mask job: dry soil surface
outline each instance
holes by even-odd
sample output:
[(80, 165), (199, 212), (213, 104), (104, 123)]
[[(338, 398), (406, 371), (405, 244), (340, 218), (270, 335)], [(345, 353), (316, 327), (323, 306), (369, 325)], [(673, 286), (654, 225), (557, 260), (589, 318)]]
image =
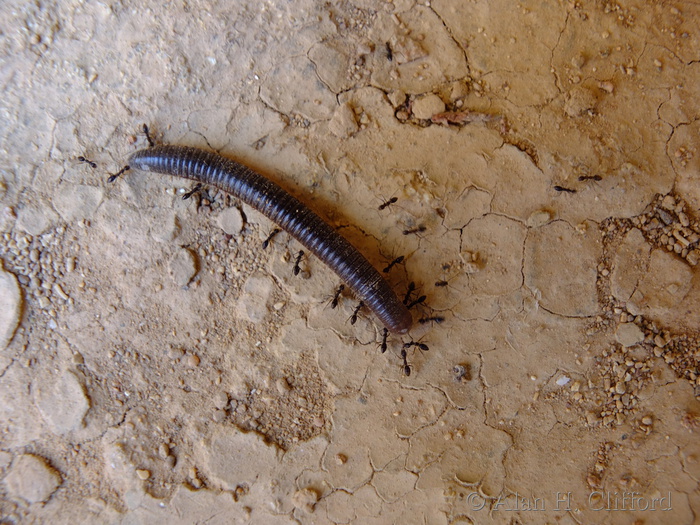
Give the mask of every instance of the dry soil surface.
[[(700, 7), (696, 2), (487, 0), (199, 1), (31, 2), (8, 0), (0, 10), (0, 523), (490, 524), (555, 523), (691, 524), (700, 521), (700, 270)], [(331, 309), (339, 278), (312, 255), (301, 258), (299, 276), (291, 271), (301, 245), (283, 232), (261, 247), (275, 226), (259, 213), (210, 186), (183, 200), (192, 182), (133, 170), (108, 183), (133, 151), (147, 146), (143, 122), (156, 142), (197, 146), (237, 159), (280, 183), (355, 244), (379, 270), (403, 255), (387, 276), (400, 296), (415, 282), (414, 326), (406, 336), (390, 336), (382, 353), (382, 326), (365, 309), (350, 323), (357, 302), (346, 288)]]

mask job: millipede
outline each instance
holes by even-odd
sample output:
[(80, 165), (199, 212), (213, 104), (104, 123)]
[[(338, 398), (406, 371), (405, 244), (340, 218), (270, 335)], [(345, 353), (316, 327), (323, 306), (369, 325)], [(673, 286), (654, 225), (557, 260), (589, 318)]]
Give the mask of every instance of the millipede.
[[(129, 157), (129, 166), (143, 171), (178, 176), (216, 187), (236, 197), (260, 212), (283, 229), (334, 271), (349, 287), (366, 307), (372, 312), (389, 331), (396, 333), (406, 333), (413, 325), (413, 318), (407, 307), (397, 296), (389, 284), (364, 256), (348, 241), (299, 200), (272, 181), (240, 163), (212, 152), (192, 147), (173, 145), (156, 145), (136, 152)], [(117, 177), (112, 176), (110, 182)]]

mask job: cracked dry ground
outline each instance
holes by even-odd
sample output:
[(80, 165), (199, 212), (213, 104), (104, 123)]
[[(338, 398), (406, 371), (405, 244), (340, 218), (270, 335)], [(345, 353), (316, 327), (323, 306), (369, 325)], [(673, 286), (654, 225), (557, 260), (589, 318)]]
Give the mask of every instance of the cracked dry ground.
[[(698, 376), (700, 309), (699, 7), (690, 3), (355, 0), (332, 3), (243, 1), (160, 4), (150, 2), (32, 4), (16, 1), (0, 5), (0, 109), (0, 523), (317, 523), (321, 524), (584, 523), (696, 523), (700, 512), (700, 380)], [(330, 308), (339, 282), (315, 257), (302, 258), (300, 275), (291, 273), (299, 245), (282, 232), (261, 248), (275, 226), (249, 207), (209, 187), (183, 201), (192, 184), (132, 170), (112, 184), (104, 182), (134, 150), (146, 145), (141, 123), (148, 122), (158, 141), (216, 149), (270, 176), (324, 217), (380, 268), (404, 256), (388, 275), (396, 291), (416, 282), (416, 323), (407, 337), (390, 337), (382, 354), (382, 329), (366, 311), (351, 325), (355, 301), (347, 289)], [(410, 340), (428, 345), (406, 350), (411, 376), (403, 375), (402, 344)]]

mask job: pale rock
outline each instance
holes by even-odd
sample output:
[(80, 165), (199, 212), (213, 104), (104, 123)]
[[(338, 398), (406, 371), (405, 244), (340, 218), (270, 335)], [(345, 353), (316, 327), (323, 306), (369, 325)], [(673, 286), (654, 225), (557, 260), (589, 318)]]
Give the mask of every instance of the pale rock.
[(169, 266), (170, 274), (175, 284), (181, 287), (186, 286), (196, 274), (196, 261), (194, 255), (190, 250), (183, 248), (176, 253), (171, 260)]
[(19, 323), (22, 299), (18, 282), (14, 275), (4, 270), (1, 259), (0, 261), (0, 350), (5, 349), (10, 342)]
[(90, 407), (90, 404), (83, 387), (76, 376), (71, 372), (65, 371), (57, 377), (52, 376), (33, 383), (34, 398), (38, 409), (53, 432), (60, 435), (68, 433), (79, 428)]
[(61, 216), (63, 220), (69, 223), (88, 218), (92, 216), (102, 201), (104, 190), (99, 187), (84, 185), (61, 184), (52, 198), (53, 206)]
[(45, 203), (38, 206), (26, 206), (17, 210), (17, 217), (16, 226), (21, 230), (34, 236), (38, 236), (51, 228), (58, 218), (57, 214)]
[(329, 123), (329, 131), (338, 138), (346, 138), (352, 135), (358, 131), (359, 127), (355, 118), (355, 114), (351, 106), (347, 102), (338, 107)]
[(4, 483), (10, 496), (16, 499), (21, 499), (31, 504), (45, 502), (62, 483), (61, 476), (40, 457), (28, 453), (20, 456), (14, 461), (10, 471), (4, 478)]
[(433, 115), (441, 113), (445, 111), (445, 104), (436, 94), (429, 94), (418, 98), (413, 102), (412, 111), (414, 116), (419, 119), (430, 119)]
[(219, 215), (217, 219), (218, 224), (223, 231), (228, 235), (237, 236), (241, 233), (244, 223), (241, 211), (235, 207), (231, 207), (222, 211)]
[(644, 340), (644, 333), (635, 323), (623, 323), (618, 326), (615, 334), (616, 340), (625, 347), (630, 347)]

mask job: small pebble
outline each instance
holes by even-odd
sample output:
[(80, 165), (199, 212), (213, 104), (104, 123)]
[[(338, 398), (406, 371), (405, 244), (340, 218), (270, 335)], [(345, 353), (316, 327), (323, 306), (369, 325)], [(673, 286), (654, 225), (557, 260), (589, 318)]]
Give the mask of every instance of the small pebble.
[(4, 478), (3, 482), (10, 497), (22, 499), (29, 503), (40, 503), (46, 501), (62, 483), (62, 477), (47, 463), (44, 458), (30, 454), (25, 454), (17, 457), (13, 463), (11, 468)]
[(60, 285), (61, 284), (55, 283), (53, 287), (53, 289), (54, 293), (64, 300), (68, 300), (70, 298), (69, 297), (64, 291)]
[(150, 478), (151, 474), (152, 473), (148, 470), (144, 469), (139, 469), (135, 472), (139, 478), (140, 479), (145, 481), (146, 480)]
[(556, 380), (556, 384), (559, 386), (562, 386), (567, 384), (570, 380), (570, 378), (566, 376), (562, 376)]
[(318, 493), (313, 488), (305, 488), (295, 492), (292, 498), (292, 503), (294, 507), (303, 510), (308, 513), (313, 513), (315, 505), (319, 499)]
[(188, 354), (184, 361), (184, 362), (187, 367), (192, 368), (193, 368), (197, 367), (200, 363), (200, 358), (196, 355), (192, 354)]
[(433, 94), (430, 94), (420, 97), (415, 100), (412, 107), (412, 111), (415, 117), (419, 119), (429, 119), (434, 115), (445, 111), (445, 105), (437, 95)]
[(290, 387), (289, 383), (286, 378), (279, 378), (276, 382), (276, 387), (280, 395), (283, 395), (287, 393), (291, 390), (291, 385)]
[(216, 409), (222, 409), (228, 405), (229, 400), (228, 396), (226, 392), (220, 390), (215, 393), (213, 397), (213, 402)]
[(168, 354), (169, 358), (174, 359), (178, 359), (184, 356), (185, 352), (182, 348), (177, 347), (173, 347), (169, 349)]
[(238, 208), (232, 207), (221, 212), (218, 218), (219, 227), (226, 233), (233, 236), (236, 236), (240, 234), (243, 228), (244, 223), (241, 211)]

